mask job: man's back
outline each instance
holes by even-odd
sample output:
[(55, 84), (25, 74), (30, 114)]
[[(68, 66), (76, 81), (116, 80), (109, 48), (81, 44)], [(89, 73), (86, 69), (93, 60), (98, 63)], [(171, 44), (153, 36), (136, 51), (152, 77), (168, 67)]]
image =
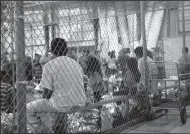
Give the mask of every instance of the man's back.
[(184, 54), (179, 58), (178, 63), (179, 61), (179, 67), (180, 71), (185, 72), (183, 73), (187, 72), (190, 72), (190, 55), (188, 54)]
[(84, 76), (83, 71), (80, 65), (74, 60), (66, 56), (60, 56), (48, 62), (44, 67), (44, 71), (42, 77), (41, 85), (43, 88), (47, 88), (54, 91), (53, 92), (51, 99), (50, 97), (50, 102), (52, 102), (54, 107), (56, 108), (60, 108), (63, 110), (67, 110), (73, 106), (80, 105), (84, 105), (86, 100), (85, 92), (84, 88), (83, 77)]

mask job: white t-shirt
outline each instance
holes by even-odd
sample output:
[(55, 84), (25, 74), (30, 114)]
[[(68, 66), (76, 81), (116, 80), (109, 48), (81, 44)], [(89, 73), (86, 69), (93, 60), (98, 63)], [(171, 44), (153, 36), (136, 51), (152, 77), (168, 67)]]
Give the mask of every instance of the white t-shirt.
[[(143, 57), (139, 59), (138, 62), (138, 68), (140, 72), (141, 75), (140, 82), (141, 83), (144, 85), (145, 85), (145, 70), (144, 61), (144, 57)], [(150, 62), (154, 62), (151, 58), (147, 57), (148, 66), (149, 74), (149, 78), (147, 79), (150, 79), (150, 75), (154, 75), (151, 73), (157, 74), (158, 72), (156, 64), (152, 63), (151, 64), (150, 66)], [(156, 81), (152, 81), (151, 85), (151, 89), (149, 89), (150, 91), (154, 93), (156, 91), (158, 84)]]
[(115, 75), (113, 75), (109, 78), (109, 82), (113, 84), (117, 84), (118, 79), (117, 79)]
[(84, 77), (83, 70), (79, 64), (74, 60), (69, 57), (65, 56), (61, 56), (54, 59), (45, 64), (40, 85), (41, 88), (46, 88), (53, 91), (53, 93), (50, 99), (49, 100), (53, 107), (54, 108), (63, 112), (67, 111), (68, 110), (72, 107), (77, 105), (84, 106), (86, 101), (86, 97), (84, 88), (83, 77)]
[(111, 59), (109, 56), (107, 60), (108, 64), (108, 68), (113, 69), (117, 69), (116, 63), (115, 59)]

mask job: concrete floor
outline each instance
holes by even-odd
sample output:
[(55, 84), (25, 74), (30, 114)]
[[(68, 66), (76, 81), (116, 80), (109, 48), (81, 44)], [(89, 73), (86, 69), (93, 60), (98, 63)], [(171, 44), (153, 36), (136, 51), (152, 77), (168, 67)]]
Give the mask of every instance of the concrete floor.
[(190, 106), (188, 106), (187, 109), (187, 114), (188, 116), (186, 124), (182, 125), (182, 124), (180, 120), (180, 116), (178, 111), (177, 110), (169, 111), (168, 114), (165, 115), (151, 121), (142, 123), (134, 127), (124, 131), (121, 133), (190, 133)]

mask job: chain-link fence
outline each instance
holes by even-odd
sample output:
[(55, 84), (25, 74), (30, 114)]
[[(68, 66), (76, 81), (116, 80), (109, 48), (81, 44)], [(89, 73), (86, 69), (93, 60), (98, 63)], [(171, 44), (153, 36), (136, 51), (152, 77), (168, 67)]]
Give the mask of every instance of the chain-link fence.
[[(181, 3), (177, 2), (157, 1), (149, 1), (145, 2), (135, 1), (52, 1), (2, 1), (1, 6), (1, 99), (2, 116), (1, 121), (4, 133), (11, 133), (17, 131), (18, 133), (33, 132), (45, 133), (49, 132), (60, 133), (94, 132), (119, 131), (115, 128), (126, 128), (142, 121), (147, 113), (147, 107), (149, 103), (146, 92), (139, 91), (144, 87), (148, 87), (148, 66), (143, 70), (139, 68), (139, 63), (134, 57), (140, 58), (145, 57), (145, 61), (150, 59), (146, 55), (154, 60), (164, 60), (164, 53), (162, 40), (162, 36), (167, 36), (167, 27), (166, 25), (168, 12), (173, 9), (182, 14), (181, 9)], [(188, 17), (189, 7), (188, 1), (187, 4), (186, 18)], [(187, 28), (180, 25), (179, 29)], [(163, 71), (161, 66), (158, 71)], [(185, 23), (188, 28), (188, 23)]]

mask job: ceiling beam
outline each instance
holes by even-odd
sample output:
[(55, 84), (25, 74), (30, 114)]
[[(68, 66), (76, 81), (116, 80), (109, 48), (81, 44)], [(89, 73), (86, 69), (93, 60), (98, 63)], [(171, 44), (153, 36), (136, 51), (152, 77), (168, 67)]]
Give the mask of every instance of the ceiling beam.
[[(31, 5), (25, 6), (24, 9), (26, 11), (35, 11), (44, 10), (42, 9), (46, 6), (44, 5), (48, 5), (49, 9), (51, 8), (51, 4), (54, 4), (55, 6), (56, 7), (66, 9), (70, 8), (79, 7), (83, 6), (83, 7), (87, 6), (91, 7), (95, 5), (95, 6), (99, 7), (108, 6), (112, 6), (113, 1), (56, 1), (54, 2), (51, 1), (47, 2), (43, 4), (35, 4), (35, 3)], [(167, 6), (170, 10), (171, 8), (175, 8), (179, 7), (180, 1), (156, 1), (156, 5), (158, 6), (162, 6), (165, 7), (165, 3), (167, 2), (168, 4)], [(127, 7), (126, 8), (126, 9), (133, 10), (138, 10), (138, 2), (136, 1), (119, 1), (122, 2), (126, 2)], [(148, 7), (152, 7), (151, 6), (152, 1), (147, 1), (148, 3)]]

